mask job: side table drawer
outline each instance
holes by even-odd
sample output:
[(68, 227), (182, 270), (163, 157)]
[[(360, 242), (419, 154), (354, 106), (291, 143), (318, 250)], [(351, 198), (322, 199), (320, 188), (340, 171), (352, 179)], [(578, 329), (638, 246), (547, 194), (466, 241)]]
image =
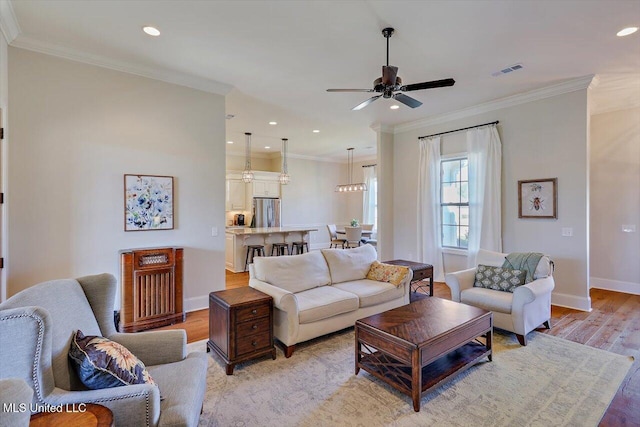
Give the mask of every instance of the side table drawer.
[(236, 345), (237, 353), (238, 357), (248, 353), (251, 353), (264, 348), (269, 348), (271, 345), (271, 338), (269, 332), (266, 333), (258, 334), (245, 337), (238, 337), (237, 346)]
[(270, 317), (264, 317), (262, 318), (242, 323), (238, 325), (237, 330), (237, 337), (244, 337), (255, 334), (269, 334), (270, 330)]
[(238, 308), (235, 312), (235, 321), (238, 323), (253, 320), (262, 317), (268, 316), (270, 312), (270, 307), (269, 302), (266, 302), (262, 304), (257, 304), (253, 306), (244, 308)]
[(431, 277), (432, 275), (432, 268), (428, 268), (430, 269), (423, 269), (415, 271), (413, 271), (413, 276), (412, 281), (416, 281)]

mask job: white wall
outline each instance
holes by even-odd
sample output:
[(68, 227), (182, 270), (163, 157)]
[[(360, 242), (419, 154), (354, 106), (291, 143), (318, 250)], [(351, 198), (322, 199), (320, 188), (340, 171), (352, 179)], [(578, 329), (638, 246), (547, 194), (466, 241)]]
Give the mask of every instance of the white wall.
[[(588, 219), (587, 102), (587, 88), (569, 93), (421, 128), (394, 135), (394, 257), (410, 259), (417, 253), (416, 218), (417, 173), (419, 153), (417, 139), (421, 136), (499, 120), (498, 129), (503, 143), (502, 182), (502, 200), (503, 248), (504, 252), (521, 251), (538, 251), (551, 255), (556, 265), (556, 286), (553, 297), (554, 304), (589, 310), (591, 305), (588, 290)], [(558, 177), (558, 219), (518, 219), (517, 180)], [(460, 137), (444, 137), (442, 152), (460, 151)], [(562, 227), (573, 227), (573, 237), (561, 237)], [(445, 270), (452, 271), (451, 264), (451, 260), (445, 264)]]
[[(251, 162), (252, 170), (261, 171), (280, 171), (281, 169), (279, 165), (276, 170), (273, 167), (274, 160), (265, 156), (260, 156), (252, 155)], [(226, 153), (226, 171), (240, 171), (244, 170), (245, 162), (245, 156), (231, 153)], [(280, 157), (278, 155), (278, 162)]]
[[(0, 192), (6, 192), (7, 158), (8, 154), (7, 149), (7, 145), (9, 137), (9, 127), (7, 126), (8, 100), (8, 44), (2, 32), (0, 30), (0, 109), (2, 109), (2, 123), (5, 130), (4, 140), (0, 141)], [(7, 203), (0, 205), (0, 257), (5, 255), (7, 248), (7, 238), (6, 240), (7, 225), (5, 220)], [(7, 289), (6, 285), (7, 277), (7, 269), (5, 268), (0, 270), (0, 301), (4, 301), (7, 296)]]
[[(9, 115), (12, 133), (10, 152), (8, 202), (9, 207), (8, 284), (9, 295), (44, 280), (107, 272), (119, 277), (118, 250), (154, 246), (181, 246), (185, 248), (184, 295), (187, 309), (207, 307), (208, 292), (225, 288), (224, 265), (225, 105), (223, 96), (10, 47), (9, 52)], [(123, 174), (174, 175), (175, 230), (123, 232)], [(219, 237), (212, 237), (212, 227), (219, 227)]]
[[(600, 288), (640, 294), (640, 225), (640, 108), (636, 108), (591, 116), (591, 172), (590, 176), (591, 196), (590, 212), (591, 216), (591, 251), (590, 262), (591, 286)], [(635, 225), (637, 231), (632, 233), (623, 231), (623, 225)]]

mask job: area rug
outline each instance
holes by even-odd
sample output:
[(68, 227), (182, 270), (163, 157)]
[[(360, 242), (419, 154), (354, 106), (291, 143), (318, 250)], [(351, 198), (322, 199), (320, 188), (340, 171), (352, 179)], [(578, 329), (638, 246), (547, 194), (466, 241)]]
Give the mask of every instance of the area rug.
[[(504, 426), (597, 426), (632, 363), (631, 358), (596, 349), (540, 333), (531, 333), (527, 347), (520, 346), (512, 334), (494, 333), (494, 362), (482, 362), (424, 396), (419, 413), (414, 412), (410, 398), (362, 370), (354, 376), (354, 335), (351, 329), (298, 345), (292, 357), (287, 360), (279, 349), (276, 361), (267, 357), (237, 365), (233, 376), (227, 376), (222, 362), (215, 355), (210, 357), (204, 409), (199, 426)], [(189, 344), (189, 351), (206, 351), (206, 341)]]

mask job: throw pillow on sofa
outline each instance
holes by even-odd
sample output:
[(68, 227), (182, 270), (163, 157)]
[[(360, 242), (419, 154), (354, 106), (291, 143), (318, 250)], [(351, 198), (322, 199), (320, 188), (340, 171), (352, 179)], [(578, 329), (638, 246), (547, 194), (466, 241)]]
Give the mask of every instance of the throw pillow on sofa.
[(398, 287), (406, 277), (409, 271), (409, 267), (381, 263), (377, 260), (372, 263), (366, 278), (372, 280), (390, 283)]
[(506, 268), (482, 265), (477, 266), (475, 278), (474, 287), (478, 287), (508, 292), (513, 292), (517, 287), (525, 284), (526, 271)]
[(90, 389), (98, 389), (137, 384), (149, 384), (156, 385), (143, 363), (126, 348), (120, 344), (100, 336), (85, 336), (79, 329), (72, 338), (68, 355), (82, 383)]

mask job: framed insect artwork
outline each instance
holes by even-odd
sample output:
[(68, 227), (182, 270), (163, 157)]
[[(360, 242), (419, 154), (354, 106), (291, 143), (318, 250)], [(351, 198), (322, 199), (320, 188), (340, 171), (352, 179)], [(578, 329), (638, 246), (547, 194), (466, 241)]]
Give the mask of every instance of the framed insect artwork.
[(557, 219), (557, 178), (550, 178), (546, 179), (524, 180), (518, 181), (518, 218), (546, 218)]

